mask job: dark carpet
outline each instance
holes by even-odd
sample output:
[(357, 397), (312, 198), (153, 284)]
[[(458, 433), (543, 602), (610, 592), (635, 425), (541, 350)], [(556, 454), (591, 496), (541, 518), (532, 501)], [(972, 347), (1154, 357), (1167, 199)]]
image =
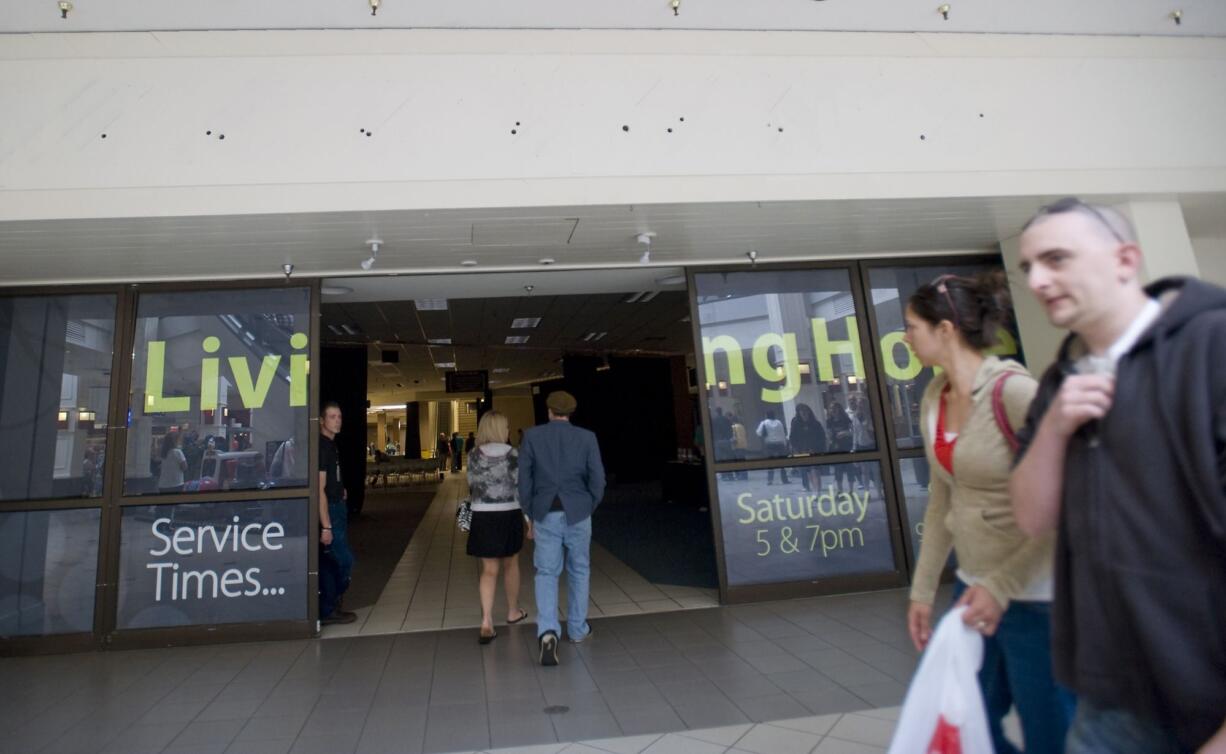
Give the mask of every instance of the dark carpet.
[(691, 505), (663, 502), (659, 482), (610, 485), (603, 501), (593, 516), (593, 539), (652, 583), (709, 588), (718, 588), (718, 579), (710, 514)]
[(351, 610), (375, 604), (434, 497), (437, 484), (381, 489), (367, 488), (362, 514), (349, 522), (349, 538), (355, 557), (355, 566), (351, 585), (344, 598), (345, 609)]

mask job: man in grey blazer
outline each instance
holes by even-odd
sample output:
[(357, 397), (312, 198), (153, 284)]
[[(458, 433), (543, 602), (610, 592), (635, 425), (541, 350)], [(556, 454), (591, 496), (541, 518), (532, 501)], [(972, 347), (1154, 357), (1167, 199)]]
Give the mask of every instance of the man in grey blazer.
[(577, 644), (592, 635), (587, 620), (590, 572), (591, 516), (604, 495), (605, 475), (596, 436), (592, 432), (572, 425), (569, 421), (577, 406), (576, 398), (564, 391), (556, 391), (547, 396), (549, 423), (526, 430), (519, 453), (519, 494), (521, 505), (532, 520), (535, 544), (534, 556), (538, 635), (541, 665), (558, 665), (557, 649), (561, 627), (558, 620), (558, 579), (563, 568), (564, 550), (568, 590), (567, 634), (570, 641)]

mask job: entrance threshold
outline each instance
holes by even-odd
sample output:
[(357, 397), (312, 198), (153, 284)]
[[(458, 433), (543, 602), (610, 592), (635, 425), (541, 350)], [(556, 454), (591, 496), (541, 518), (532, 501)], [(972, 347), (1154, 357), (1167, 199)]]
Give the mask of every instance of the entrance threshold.
[[(442, 484), (375, 605), (356, 609), (358, 620), (348, 625), (324, 626), (320, 637), (326, 639), (460, 628), (478, 628), (481, 622), (477, 586), (479, 561), (465, 554), (465, 539), (454, 524), (456, 507), (468, 492), (463, 475), (450, 474)], [(651, 583), (594, 541), (591, 547), (591, 571), (589, 617), (595, 618), (716, 607), (719, 603), (717, 589)], [(532, 544), (529, 540), (520, 554), (521, 582), (520, 604), (529, 614), (528, 623), (535, 622), (536, 614), (533, 585)], [(506, 607), (500, 578), (495, 608), (496, 624), (505, 623)], [(559, 586), (559, 609), (563, 617), (566, 611), (565, 576)], [(360, 560), (355, 569), (355, 578), (360, 578)]]

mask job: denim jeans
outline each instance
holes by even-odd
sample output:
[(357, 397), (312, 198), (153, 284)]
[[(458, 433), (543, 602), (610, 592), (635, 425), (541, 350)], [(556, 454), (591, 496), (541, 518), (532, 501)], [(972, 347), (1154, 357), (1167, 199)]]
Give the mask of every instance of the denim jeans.
[(1173, 733), (1154, 722), (1121, 709), (1102, 707), (1082, 697), (1078, 703), (1077, 711), (1067, 741), (1066, 754), (1114, 754), (1126, 752), (1130, 754), (1177, 754), (1187, 750), (1180, 746)]
[(568, 633), (571, 639), (583, 638), (591, 630), (587, 622), (590, 573), (590, 548), (592, 525), (590, 517), (573, 525), (568, 524), (563, 511), (549, 512), (542, 520), (534, 522), (535, 599), (537, 608), (537, 637), (549, 631), (561, 636), (561, 629), (558, 619), (558, 579), (563, 569), (564, 549), (567, 578), (568, 615), (567, 619)]
[(348, 514), (345, 500), (338, 498), (328, 500), (328, 508), (332, 529), (332, 544), (327, 546), (320, 545), (319, 564), (320, 618), (326, 618), (335, 611), (339, 600), (349, 586), (354, 558), (347, 539), (347, 520)]
[[(1054, 681), (1051, 651), (1050, 603), (1013, 601), (1003, 616), (993, 637), (984, 637), (984, 658), (978, 676), (996, 754), (1015, 754), (1019, 750), (1004, 736), (1001, 722), (1012, 706), (1017, 705), (1026, 751), (1036, 753), (1061, 752), (1076, 704), (1072, 694)], [(959, 580), (954, 587), (954, 600), (959, 599), (967, 587)]]

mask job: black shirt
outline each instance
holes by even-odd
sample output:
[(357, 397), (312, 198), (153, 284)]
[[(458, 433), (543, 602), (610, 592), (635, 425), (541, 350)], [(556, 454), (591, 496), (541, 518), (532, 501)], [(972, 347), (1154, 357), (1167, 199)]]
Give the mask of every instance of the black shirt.
[(341, 477), (337, 447), (333, 440), (321, 434), (319, 446), (319, 471), (325, 472), (326, 478), (324, 491), (329, 499), (340, 499), (344, 493), (344, 488)]

